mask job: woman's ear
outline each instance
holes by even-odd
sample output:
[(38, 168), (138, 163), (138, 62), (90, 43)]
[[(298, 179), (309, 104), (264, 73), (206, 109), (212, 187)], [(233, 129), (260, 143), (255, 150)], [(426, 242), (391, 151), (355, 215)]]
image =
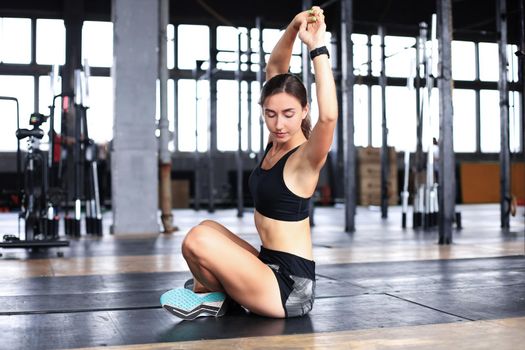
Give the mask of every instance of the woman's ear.
[(302, 115), (302, 119), (305, 119), (307, 116), (309, 112), (309, 104), (308, 104), (303, 108)]

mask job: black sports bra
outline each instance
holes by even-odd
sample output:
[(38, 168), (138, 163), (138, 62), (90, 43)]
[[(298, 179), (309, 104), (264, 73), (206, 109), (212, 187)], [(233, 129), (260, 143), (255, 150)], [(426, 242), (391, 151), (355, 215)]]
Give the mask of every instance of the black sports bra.
[(299, 146), (289, 151), (270, 169), (262, 169), (261, 165), (268, 152), (273, 144), (269, 143), (260, 164), (253, 170), (249, 178), (249, 186), (254, 202), (256, 210), (263, 215), (273, 219), (285, 221), (300, 221), (308, 217), (309, 213), (309, 198), (300, 197), (295, 194), (286, 186), (283, 176), (284, 167), (288, 158), (297, 150)]

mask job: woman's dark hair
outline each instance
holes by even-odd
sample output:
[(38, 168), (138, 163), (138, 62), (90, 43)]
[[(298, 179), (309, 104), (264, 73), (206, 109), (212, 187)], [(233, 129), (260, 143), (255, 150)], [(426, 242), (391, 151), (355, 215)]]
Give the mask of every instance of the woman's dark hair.
[[(294, 75), (289, 73), (275, 75), (263, 85), (260, 96), (259, 103), (262, 106), (265, 100), (270, 96), (283, 92), (294, 96), (300, 103), (304, 109), (308, 103), (307, 92), (304, 85), (300, 79)], [(311, 132), (311, 119), (309, 113), (302, 121), (301, 128), (304, 135), (308, 140)]]

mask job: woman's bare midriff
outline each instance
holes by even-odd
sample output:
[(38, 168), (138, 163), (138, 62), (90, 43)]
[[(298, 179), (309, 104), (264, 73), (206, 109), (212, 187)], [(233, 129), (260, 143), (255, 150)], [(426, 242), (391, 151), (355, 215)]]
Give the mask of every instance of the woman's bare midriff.
[(262, 244), (265, 248), (290, 253), (302, 257), (306, 259), (313, 260), (311, 236), (309, 218), (299, 221), (282, 221), (269, 218), (255, 211), (254, 219), (256, 227), (262, 242)]

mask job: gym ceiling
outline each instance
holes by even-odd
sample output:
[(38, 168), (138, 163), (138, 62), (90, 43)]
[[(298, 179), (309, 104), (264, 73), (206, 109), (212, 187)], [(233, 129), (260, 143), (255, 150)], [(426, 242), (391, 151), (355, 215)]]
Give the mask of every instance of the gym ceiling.
[[(301, 10), (303, 1), (297, 0), (223, 0), (219, 1), (205, 0), (171, 0), (170, 5), (170, 21), (174, 23), (220, 25), (230, 25), (248, 27), (255, 27), (255, 17), (261, 16), (264, 28), (283, 28), (295, 14)], [(376, 34), (378, 24), (384, 25), (388, 35), (417, 35), (418, 23), (423, 21), (430, 22), (431, 15), (435, 12), (437, 0), (354, 0), (354, 32)], [(69, 9), (87, 20), (98, 20), (109, 21), (111, 17), (111, 0), (1, 0), (0, 17), (66, 18), (65, 9)], [(454, 40), (497, 41), (496, 26), (496, 9), (498, 0), (451, 0), (453, 9)], [(507, 0), (509, 43), (519, 43), (520, 17), (519, 0)], [(325, 9), (329, 30), (334, 32), (340, 21), (340, 0), (335, 0), (313, 1), (313, 5), (320, 5)]]

